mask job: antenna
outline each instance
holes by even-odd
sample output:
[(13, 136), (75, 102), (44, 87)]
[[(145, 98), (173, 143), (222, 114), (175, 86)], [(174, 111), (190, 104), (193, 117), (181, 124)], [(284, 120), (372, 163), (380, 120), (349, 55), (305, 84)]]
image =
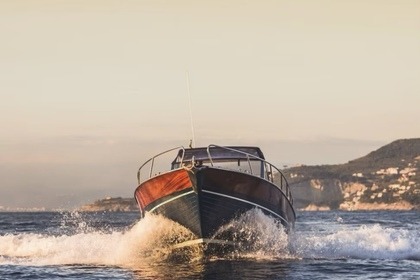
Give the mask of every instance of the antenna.
[(194, 147), (195, 145), (195, 138), (194, 127), (192, 110), (191, 99), (190, 86), (189, 77), (189, 73), (190, 72), (186, 71), (186, 77), (187, 91), (189, 104), (190, 120), (192, 136), (192, 138), (190, 141), (190, 147)]

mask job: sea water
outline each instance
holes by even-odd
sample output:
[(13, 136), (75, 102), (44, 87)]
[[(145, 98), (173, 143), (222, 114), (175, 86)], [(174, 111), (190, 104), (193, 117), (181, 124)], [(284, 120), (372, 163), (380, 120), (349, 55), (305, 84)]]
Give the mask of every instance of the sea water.
[(0, 213), (0, 279), (420, 279), (420, 211), (342, 212), (338, 211), (318, 212), (298, 212), (295, 229), (287, 235), (279, 223), (257, 210), (253, 210), (224, 226), (220, 231), (235, 231), (238, 237), (251, 239), (253, 245), (225, 255), (203, 258), (199, 251), (192, 248), (175, 256), (169, 244), (189, 240), (193, 236), (188, 230), (162, 217), (150, 215), (139, 221), (139, 213), (90, 213), (68, 212)]

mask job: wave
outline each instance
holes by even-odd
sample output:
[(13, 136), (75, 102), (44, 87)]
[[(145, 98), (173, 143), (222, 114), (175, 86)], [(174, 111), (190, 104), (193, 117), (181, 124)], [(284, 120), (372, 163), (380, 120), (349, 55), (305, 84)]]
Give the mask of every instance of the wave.
[(151, 257), (161, 258), (168, 254), (171, 244), (188, 240), (192, 238), (192, 233), (181, 226), (160, 216), (148, 216), (128, 230), (107, 232), (102, 229), (96, 231), (86, 226), (88, 223), (81, 221), (77, 224), (80, 226), (77, 233), (59, 235), (26, 233), (20, 234), (8, 234), (0, 237), (0, 264), (45, 265), (70, 265), (74, 264), (127, 266)]
[[(11, 234), (0, 236), (0, 265), (73, 265), (77, 264), (90, 265), (106, 265), (130, 267), (157, 261), (171, 260), (172, 244), (190, 240), (194, 238), (192, 233), (180, 225), (160, 216), (148, 215), (128, 229), (107, 231), (87, 227), (87, 222), (82, 220), (74, 223), (79, 227), (77, 231), (73, 232), (42, 234), (29, 233)], [(239, 243), (243, 240), (251, 241), (233, 255), (225, 256), (229, 258), (277, 259), (291, 258), (302, 259), (314, 258), (319, 259), (335, 259), (348, 258), (361, 259), (420, 260), (420, 249), (417, 245), (420, 241), (419, 232), (412, 230), (387, 228), (380, 225), (363, 225), (358, 228), (337, 230), (331, 233), (315, 232), (295, 232), (288, 235), (277, 221), (265, 215), (261, 211), (253, 210), (227, 224), (214, 235), (221, 236), (227, 232), (233, 233)], [(190, 261), (199, 258), (199, 251), (192, 249), (183, 252)], [(76, 215), (72, 215), (71, 219), (81, 219)]]
[(420, 260), (420, 247), (418, 247), (420, 240), (420, 236), (418, 231), (388, 228), (377, 224), (373, 225), (363, 225), (353, 229), (346, 229), (324, 235), (322, 233), (312, 234), (308, 236), (303, 236), (296, 233), (292, 242), (295, 255), (302, 258), (314, 258), (337, 259), (341, 258), (348, 259), (366, 259), (389, 260)]

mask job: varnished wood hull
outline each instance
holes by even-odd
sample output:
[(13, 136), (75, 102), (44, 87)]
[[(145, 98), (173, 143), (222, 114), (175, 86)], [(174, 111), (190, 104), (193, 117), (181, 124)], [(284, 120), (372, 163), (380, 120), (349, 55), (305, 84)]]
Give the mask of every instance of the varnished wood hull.
[(179, 169), (160, 175), (142, 183), (135, 191), (135, 196), (142, 213), (149, 212), (160, 214), (188, 228), (196, 235), (197, 239), (208, 240), (212, 239), (219, 228), (241, 214), (254, 208), (259, 208), (266, 214), (280, 221), (287, 230), (294, 226), (295, 216), (293, 208), (290, 202), (280, 189), (268, 181), (261, 178), (244, 173), (209, 167), (204, 167), (199, 169), (189, 170)]

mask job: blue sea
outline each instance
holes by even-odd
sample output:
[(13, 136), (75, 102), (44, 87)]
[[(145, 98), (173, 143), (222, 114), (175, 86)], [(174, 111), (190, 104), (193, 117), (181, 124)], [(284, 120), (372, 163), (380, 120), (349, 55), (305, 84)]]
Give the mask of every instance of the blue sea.
[(29, 212), (14, 213), (6, 212), (0, 213), (0, 279), (420, 279), (420, 212), (412, 211), (345, 212), (337, 211), (315, 212), (298, 212), (294, 231), (287, 235), (278, 223), (258, 211), (252, 211), (245, 219), (234, 221), (228, 226), (253, 239), (254, 245), (243, 251), (203, 258), (198, 250), (188, 250), (175, 257), (168, 244), (189, 238), (190, 234), (186, 229), (162, 217), (150, 215), (140, 221), (138, 213)]

